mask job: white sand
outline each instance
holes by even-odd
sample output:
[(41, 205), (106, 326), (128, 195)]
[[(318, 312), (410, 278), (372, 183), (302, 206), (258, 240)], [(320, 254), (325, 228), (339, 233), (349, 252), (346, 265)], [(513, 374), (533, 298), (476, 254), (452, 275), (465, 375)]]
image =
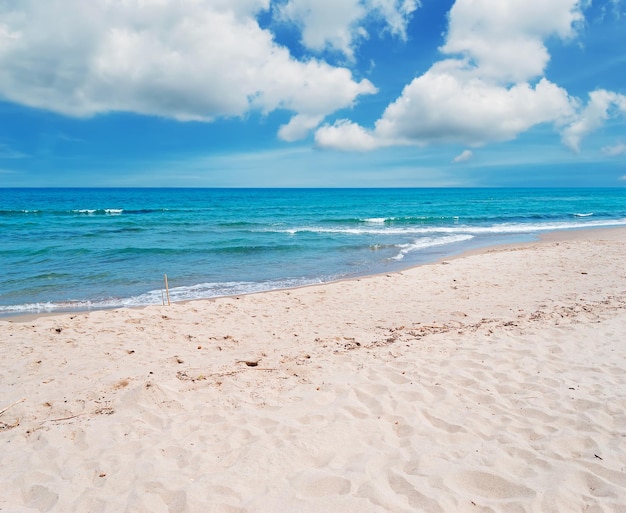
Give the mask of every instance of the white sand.
[(27, 322), (0, 322), (0, 411), (0, 457), (0, 512), (361, 512), (626, 512), (626, 229), (559, 233), (546, 242), (502, 248), (394, 274), (301, 289), (159, 307), (43, 317)]

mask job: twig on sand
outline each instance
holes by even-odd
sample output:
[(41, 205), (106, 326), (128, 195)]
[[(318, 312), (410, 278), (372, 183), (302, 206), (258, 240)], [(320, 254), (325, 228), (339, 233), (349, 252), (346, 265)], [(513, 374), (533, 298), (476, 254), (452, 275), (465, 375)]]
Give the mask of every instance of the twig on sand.
[(56, 422), (68, 420), (75, 418), (80, 416), (87, 415), (87, 413), (79, 413), (81, 414), (77, 414), (65, 417), (52, 419), (48, 419), (43, 421), (42, 424), (46, 422)]
[[(219, 377), (233, 375), (239, 373), (245, 372), (249, 369), (239, 369), (231, 371), (210, 374), (209, 376), (214, 377)], [(279, 369), (271, 368), (259, 368), (257, 367), (253, 370), (260, 371), (276, 371)]]
[(1, 410), (0, 411), (0, 415), (4, 414), (7, 411), (12, 407), (16, 405), (25, 401), (26, 399), (27, 398), (23, 398), (19, 400), (18, 400), (6, 407)]

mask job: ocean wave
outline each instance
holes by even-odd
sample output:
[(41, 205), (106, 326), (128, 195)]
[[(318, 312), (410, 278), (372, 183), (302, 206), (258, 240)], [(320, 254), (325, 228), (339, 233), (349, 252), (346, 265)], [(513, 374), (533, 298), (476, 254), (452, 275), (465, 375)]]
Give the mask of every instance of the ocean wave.
[(241, 228), (256, 227), (263, 226), (263, 224), (249, 221), (226, 221), (222, 222), (218, 222), (217, 225), (218, 226), (226, 228)]
[(70, 212), (72, 213), (82, 215), (119, 215), (123, 213), (125, 209), (118, 209), (108, 208), (106, 209), (75, 209)]
[(457, 216), (383, 216), (379, 217), (338, 218), (328, 219), (324, 219), (319, 222), (324, 225), (366, 225), (370, 224), (377, 225), (404, 225), (436, 223), (449, 222), (459, 218)]
[(384, 216), (356, 218), (337, 218), (320, 220), (318, 224), (327, 229), (336, 229), (328, 226), (347, 227), (351, 229), (359, 229), (365, 225), (372, 225), (390, 227), (409, 227), (414, 226), (423, 227), (432, 225), (441, 226), (462, 222), (469, 225), (483, 223), (501, 224), (511, 222), (527, 223), (546, 222), (563, 219), (563, 215), (559, 213), (519, 213), (511, 215), (493, 213), (488, 215), (477, 216), (467, 215), (446, 215)]
[(0, 210), (0, 217), (9, 217), (27, 215), (34, 215), (42, 213), (37, 209), (28, 210), (30, 209), (20, 209), (18, 210)]
[(122, 214), (129, 215), (140, 215), (170, 212), (175, 213), (193, 213), (198, 211), (191, 209), (182, 209), (174, 210), (166, 208), (150, 209), (136, 209), (114, 208), (73, 208), (75, 209), (61, 210), (31, 209), (0, 210), (0, 217), (18, 216), (23, 215), (31, 215), (35, 214), (40, 215), (63, 216), (88, 215), (92, 216), (97, 215), (118, 215)]
[(451, 236), (437, 237), (427, 237), (415, 240), (413, 243), (398, 245), (400, 251), (396, 256), (392, 257), (392, 260), (401, 261), (409, 253), (434, 247), (446, 245), (463, 242), (473, 239), (474, 235), (449, 235)]
[(187, 255), (209, 255), (213, 254), (254, 255), (266, 253), (280, 253), (300, 250), (302, 246), (295, 244), (270, 244), (266, 245), (253, 244), (249, 245), (216, 246), (212, 247), (205, 246), (187, 247), (182, 250), (178, 247), (159, 246), (145, 247), (135, 247), (131, 246), (109, 250), (107, 250), (101, 253), (104, 258), (121, 258), (137, 256), (175, 256), (183, 253)]
[(505, 223), (486, 225), (476, 225), (462, 224), (434, 226), (392, 227), (384, 226), (331, 228), (318, 226), (314, 227), (297, 227), (274, 231), (295, 235), (299, 233), (310, 233), (356, 235), (415, 235), (444, 234), (499, 235), (533, 233), (545, 231), (554, 231), (572, 229), (619, 226), (626, 226), (626, 218), (589, 221), (559, 221), (540, 223)]

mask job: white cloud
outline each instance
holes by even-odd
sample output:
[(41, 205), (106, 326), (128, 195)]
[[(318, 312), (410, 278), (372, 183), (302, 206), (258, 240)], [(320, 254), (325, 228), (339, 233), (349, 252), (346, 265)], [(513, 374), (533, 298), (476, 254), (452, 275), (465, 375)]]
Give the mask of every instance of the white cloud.
[[(574, 120), (579, 102), (568, 95), (566, 90), (541, 77), (550, 57), (543, 41), (550, 37), (570, 38), (575, 35), (575, 25), (582, 20), (580, 0), (510, 0), (503, 2), (488, 0), (457, 0), (449, 14), (449, 30), (441, 52), (449, 55), (406, 86), (400, 97), (388, 106), (371, 131), (343, 121), (331, 127), (325, 126), (319, 129), (324, 136), (332, 133), (332, 147), (350, 149), (354, 148), (354, 134), (360, 132), (362, 140), (369, 138), (369, 147), (411, 144), (421, 146), (436, 143), (452, 142), (476, 146), (492, 142), (511, 140), (537, 124), (552, 123), (559, 129)], [(316, 137), (319, 145), (325, 146), (326, 137)]]
[(406, 34), (407, 26), (413, 13), (420, 7), (421, 3), (419, 0), (371, 0), (365, 1), (365, 5), (384, 21), (391, 33), (405, 40), (407, 36)]
[(288, 123), (280, 127), (278, 134), (281, 139), (290, 142), (302, 139), (313, 129), (317, 127), (321, 122), (323, 118), (322, 116), (311, 116), (299, 114), (292, 117)]
[(613, 146), (607, 146), (602, 149), (603, 153), (611, 157), (626, 155), (626, 144), (622, 143), (619, 143)]
[(358, 31), (358, 21), (364, 17), (366, 12), (359, 0), (290, 0), (279, 11), (282, 18), (295, 23), (301, 28), (301, 36), (303, 45), (312, 50), (321, 51), (328, 47), (342, 52), (351, 57), (353, 53), (353, 47), (355, 40), (365, 35), (362, 31)]
[[(126, 0), (122, 2), (106, 0), (22, 0), (17, 3), (0, 3), (0, 98), (73, 116), (87, 116), (110, 111), (126, 111), (185, 120), (209, 121), (219, 117), (242, 116), (254, 109), (265, 113), (284, 108), (307, 118), (309, 128), (313, 128), (312, 119), (321, 119), (335, 110), (352, 106), (359, 94), (373, 94), (377, 89), (367, 80), (356, 81), (348, 69), (335, 67), (314, 59), (299, 61), (293, 58), (287, 49), (276, 44), (270, 32), (261, 28), (254, 17), (259, 11), (269, 8), (269, 0), (190, 0), (182, 3), (165, 0)], [(304, 127), (301, 117), (286, 132), (288, 137), (295, 137), (295, 126)]]
[(354, 50), (359, 41), (369, 36), (365, 27), (366, 21), (371, 17), (379, 19), (390, 32), (402, 39), (406, 39), (406, 28), (412, 14), (419, 6), (419, 0), (290, 0), (278, 10), (282, 19), (297, 24), (301, 29), (303, 45), (312, 50), (320, 52), (326, 49), (331, 49), (341, 52), (351, 59), (354, 55)]
[(325, 125), (318, 129), (315, 135), (315, 141), (318, 147), (344, 150), (349, 151), (367, 151), (379, 148), (385, 145), (381, 140), (377, 138), (362, 127), (348, 120), (341, 120), (332, 125)]
[(473, 157), (473, 152), (470, 150), (464, 150), (461, 154), (457, 155), (453, 160), (453, 163), (460, 163), (465, 162), (469, 160)]
[(557, 36), (564, 39), (574, 37), (576, 24), (583, 20), (580, 0), (509, 0), (496, 2), (492, 0), (457, 0), (450, 12), (450, 23), (446, 41), (441, 50), (447, 54), (459, 54), (474, 62), (481, 77), (513, 82), (525, 81), (542, 75), (550, 57), (543, 41), (551, 36)]
[(381, 119), (377, 121), (375, 132), (384, 139), (424, 145), (435, 142), (458, 142), (471, 145), (479, 145), (494, 141), (504, 141), (514, 139), (522, 132), (537, 124), (565, 118), (572, 113), (570, 100), (566, 91), (543, 78), (535, 87), (524, 82), (508, 88), (472, 76), (457, 66), (457, 60), (440, 62), (426, 73), (406, 86), (400, 98), (388, 106)]
[[(369, 147), (412, 144), (420, 146), (436, 143), (457, 143), (478, 146), (491, 142), (512, 140), (521, 133), (538, 124), (552, 122), (563, 124), (574, 115), (575, 102), (569, 97), (566, 91), (545, 79), (541, 79), (534, 87), (524, 82), (509, 88), (467, 75), (458, 65), (458, 60), (441, 61), (425, 74), (413, 80), (394, 103), (390, 104), (377, 122), (373, 131), (357, 127), (371, 139)], [(334, 126), (333, 148), (342, 148), (341, 134), (346, 133), (346, 149), (353, 149), (353, 134), (357, 129), (343, 120)], [(324, 138), (315, 138), (322, 147), (326, 146)], [(321, 127), (320, 131), (328, 131), (328, 127)]]
[(604, 90), (596, 90), (589, 93), (589, 100), (585, 108), (577, 115), (575, 120), (566, 127), (562, 132), (562, 139), (564, 144), (575, 151), (579, 151), (582, 138), (601, 127), (608, 119), (615, 116), (620, 112), (626, 115), (626, 96)]

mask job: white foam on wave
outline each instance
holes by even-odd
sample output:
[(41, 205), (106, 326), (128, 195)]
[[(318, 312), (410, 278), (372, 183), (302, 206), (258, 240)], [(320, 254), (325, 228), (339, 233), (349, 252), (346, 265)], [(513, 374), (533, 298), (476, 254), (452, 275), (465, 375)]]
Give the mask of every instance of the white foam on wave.
[[(164, 289), (156, 289), (134, 296), (126, 298), (109, 298), (98, 300), (34, 303), (0, 306), (0, 315), (33, 314), (76, 311), (85, 311), (120, 308), (141, 307), (153, 305), (161, 305), (167, 303), (167, 297)], [(293, 278), (293, 279), (276, 280), (261, 282), (227, 282), (203, 283), (187, 286), (173, 287), (169, 289), (169, 295), (171, 302), (178, 302), (254, 293), (324, 283), (322, 279)], [(327, 282), (334, 278), (328, 277)]]
[[(187, 286), (174, 287), (169, 290), (171, 301), (185, 301), (210, 298), (262, 292), (273, 290), (292, 288), (323, 283), (331, 280), (335, 277), (329, 276), (322, 278), (290, 278), (252, 282), (243, 281), (231, 282), (213, 282), (203, 283)], [(156, 290), (131, 299), (140, 303), (147, 300), (151, 300), (151, 304), (161, 303), (162, 290)]]
[(574, 216), (577, 217), (588, 217), (593, 216), (593, 213), (575, 213)]
[(47, 302), (45, 303), (32, 303), (17, 305), (12, 305), (0, 306), (0, 314), (32, 313), (44, 313), (53, 312), (60, 309), (57, 303)]
[(543, 231), (554, 231), (572, 229), (618, 226), (626, 226), (626, 219), (603, 220), (579, 222), (571, 221), (536, 223), (506, 223), (487, 226), (476, 226), (456, 224), (445, 226), (430, 226), (389, 227), (385, 226), (377, 227), (362, 227), (338, 228), (316, 227), (306, 227), (278, 230), (278, 232), (294, 235), (298, 233), (319, 233), (355, 235), (417, 235), (440, 234), (456, 234), (487, 235), (492, 234), (496, 235), (532, 233)]
[(474, 235), (449, 235), (451, 236), (437, 237), (426, 237), (418, 239), (411, 243), (407, 244), (399, 245), (400, 251), (396, 256), (392, 257), (393, 260), (400, 261), (409, 253), (433, 247), (457, 243), (473, 239)]
[(104, 209), (100, 210), (96, 209), (75, 209), (71, 211), (74, 213), (84, 215), (94, 215), (103, 213), (107, 215), (119, 215), (123, 213), (124, 209)]

